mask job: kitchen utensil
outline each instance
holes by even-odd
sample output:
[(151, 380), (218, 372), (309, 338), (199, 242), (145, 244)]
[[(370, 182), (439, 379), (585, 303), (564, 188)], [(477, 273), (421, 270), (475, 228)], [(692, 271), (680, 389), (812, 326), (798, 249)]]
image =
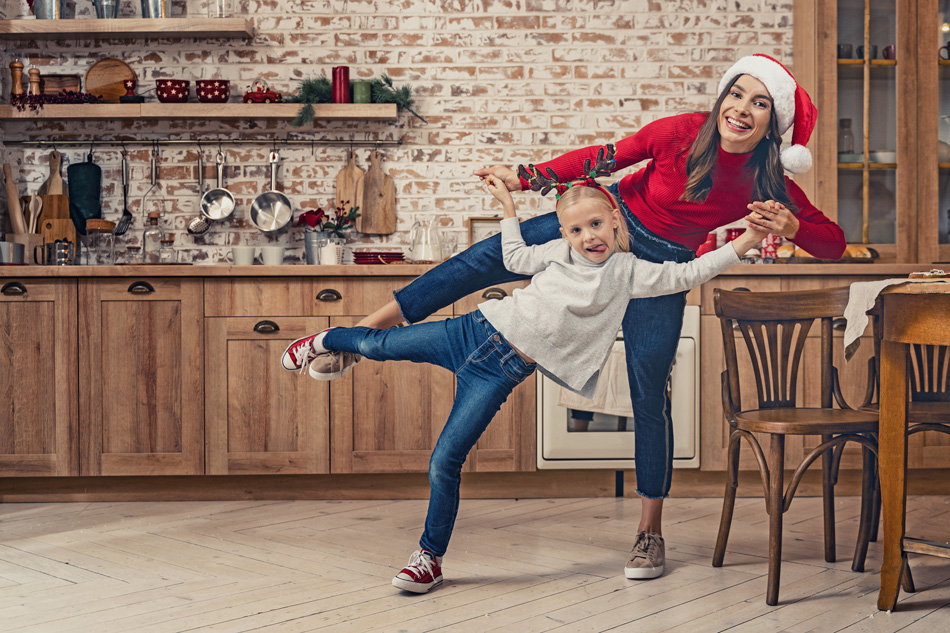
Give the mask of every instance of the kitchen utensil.
[(159, 101), (163, 103), (183, 103), (188, 101), (190, 92), (190, 82), (186, 80), (168, 79), (158, 79), (156, 82), (156, 95)]
[(190, 235), (201, 235), (207, 232), (210, 228), (210, 221), (202, 217), (200, 210), (202, 200), (204, 193), (204, 174), (203, 155), (199, 146), (197, 161), (198, 181), (198, 192), (199, 198), (197, 204), (200, 213), (188, 223), (187, 230)]
[(382, 157), (378, 151), (373, 151), (370, 155), (371, 164), (362, 181), (363, 189), (361, 200), (357, 197), (357, 203), (360, 207), (361, 217), (357, 218), (356, 229), (362, 233), (375, 234), (390, 234), (395, 232), (396, 224), (395, 199), (395, 186), (391, 177), (382, 171), (381, 165)]
[(157, 162), (158, 156), (158, 143), (154, 141), (150, 155), (150, 165), (149, 169), (150, 175), (150, 187), (143, 196), (141, 203), (141, 211), (143, 218), (146, 216), (146, 206), (145, 201), (158, 184), (158, 166)]
[(42, 198), (38, 195), (30, 196), (30, 201), (28, 206), (29, 214), (29, 218), (27, 222), (28, 228), (27, 233), (35, 233), (39, 216), (41, 212), (43, 204)]
[(68, 219), (49, 219), (42, 221), (39, 228), (45, 242), (53, 242), (57, 240), (63, 240), (75, 243), (77, 242), (77, 233), (75, 225), (72, 220)]
[(9, 164), (3, 164), (3, 171), (5, 179), (5, 188), (7, 204), (7, 208), (13, 233), (27, 233), (27, 228), (23, 216), (17, 189), (16, 185), (13, 180), (11, 168)]
[[(361, 205), (361, 197), (358, 197), (358, 192), (362, 191), (361, 187), (365, 173), (360, 167), (356, 165), (355, 156), (351, 150), (349, 154), (348, 162), (338, 175), (336, 181), (336, 203), (339, 207), (345, 202), (352, 206), (357, 206)], [(357, 218), (356, 224), (357, 230), (361, 230), (360, 225), (361, 218)]]
[(41, 184), (38, 190), (38, 195), (51, 194), (64, 194), (64, 187), (61, 175), (61, 165), (62, 155), (55, 149), (49, 154), (50, 171), (49, 175), (45, 181)]
[(94, 5), (96, 14), (96, 18), (103, 19), (118, 18), (119, 0), (94, 0)]
[(11, 265), (15, 264), (20, 265), (24, 263), (25, 248), (23, 244), (3, 241), (0, 241), (0, 265)]
[(252, 246), (231, 246), (230, 252), (231, 264), (243, 266), (253, 264), (258, 250)]
[(142, 18), (170, 18), (172, 13), (171, 6), (171, 0), (141, 0)]
[(269, 158), (271, 173), (271, 190), (257, 196), (253, 202), (250, 211), (251, 222), (260, 230), (267, 233), (272, 233), (284, 228), (291, 222), (293, 214), (293, 208), (289, 199), (277, 190), (276, 178), (279, 155), (276, 151), (271, 151)]
[(80, 235), (85, 233), (85, 220), (92, 218), (101, 218), (102, 214), (101, 201), (101, 190), (102, 172), (101, 168), (93, 162), (93, 153), (89, 151), (86, 162), (72, 163), (67, 168), (67, 172), (69, 196), (69, 213), (75, 224)]
[(36, 19), (40, 20), (57, 19), (72, 18), (74, 13), (69, 11), (67, 7), (67, 0), (34, 0), (32, 9)]
[(233, 194), (224, 187), (225, 154), (219, 149), (216, 156), (217, 180), (216, 188), (209, 190), (202, 196), (200, 207), (201, 215), (208, 220), (215, 221), (227, 219), (233, 212), (236, 206)]
[(44, 265), (72, 265), (75, 261), (75, 245), (71, 241), (58, 239), (35, 247), (33, 256), (35, 264)]
[(424, 220), (416, 221), (411, 228), (409, 240), (410, 244), (410, 259), (415, 263), (433, 263), (442, 261), (442, 251), (441, 232), (439, 228), (440, 216), (433, 216)]
[(123, 198), (123, 206), (122, 215), (116, 224), (113, 233), (117, 237), (125, 234), (129, 228), (133, 219), (133, 215), (128, 207), (128, 195), (130, 180), (128, 158), (128, 153), (124, 148), (121, 153), (121, 163), (120, 167)]
[(40, 216), (37, 225), (48, 219), (69, 219), (68, 198), (66, 195), (61, 195), (47, 194), (40, 196), (43, 202), (43, 204)]
[(206, 103), (223, 103), (227, 102), (230, 96), (230, 80), (225, 80), (214, 79), (212, 80), (196, 80), (196, 95), (199, 102)]
[(96, 219), (89, 219), (86, 225), (87, 234), (80, 239), (83, 256), (80, 261), (85, 265), (115, 265), (114, 253), (115, 231), (116, 223), (111, 221)]
[(96, 62), (87, 72), (84, 80), (85, 92), (96, 95), (101, 96), (106, 103), (119, 103), (119, 98), (127, 92), (123, 82), (128, 79), (137, 79), (135, 72), (122, 60), (114, 58), (106, 58)]
[(78, 74), (43, 73), (41, 76), (40, 86), (41, 94), (50, 94), (54, 95), (64, 91), (80, 92), (82, 77)]

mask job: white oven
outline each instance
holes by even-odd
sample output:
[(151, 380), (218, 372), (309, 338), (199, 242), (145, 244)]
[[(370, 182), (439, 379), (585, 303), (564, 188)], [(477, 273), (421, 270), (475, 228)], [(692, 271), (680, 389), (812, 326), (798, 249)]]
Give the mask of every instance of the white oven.
[[(569, 408), (559, 405), (559, 386), (539, 372), (537, 378), (537, 465), (539, 469), (631, 469), (635, 467), (634, 452), (635, 439), (633, 420), (626, 417), (595, 412), (587, 425), (569, 420)], [(683, 326), (669, 385), (671, 395), (674, 442), (674, 468), (699, 468), (699, 357), (700, 313), (699, 306), (686, 306)], [(618, 391), (621, 384), (629, 403), (629, 390), (625, 380), (613, 380), (618, 387), (613, 399), (618, 400), (625, 396)], [(575, 400), (571, 407), (582, 411)], [(616, 346), (622, 347), (623, 341), (618, 339)]]

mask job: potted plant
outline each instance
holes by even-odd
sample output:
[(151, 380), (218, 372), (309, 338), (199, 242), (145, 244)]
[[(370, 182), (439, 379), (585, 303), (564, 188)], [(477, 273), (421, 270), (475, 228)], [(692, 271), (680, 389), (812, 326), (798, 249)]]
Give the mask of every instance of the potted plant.
[(359, 216), (358, 207), (348, 207), (350, 201), (343, 201), (334, 209), (332, 217), (323, 208), (305, 211), (298, 216), (297, 225), (306, 229), (304, 235), (306, 260), (308, 264), (315, 264), (320, 262), (319, 251), (330, 243), (331, 239), (335, 238), (342, 243), (346, 236), (345, 232), (355, 227), (355, 221)]

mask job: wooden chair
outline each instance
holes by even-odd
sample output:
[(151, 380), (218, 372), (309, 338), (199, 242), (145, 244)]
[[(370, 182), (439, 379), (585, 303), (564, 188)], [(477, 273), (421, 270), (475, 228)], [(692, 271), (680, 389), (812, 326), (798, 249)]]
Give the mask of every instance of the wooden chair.
[[(748, 441), (760, 469), (769, 521), (769, 558), (766, 603), (776, 605), (779, 592), (783, 517), (808, 466), (822, 456), (825, 560), (832, 563), (835, 559), (834, 491), (841, 455), (846, 442), (856, 442), (864, 448), (861, 522), (851, 569), (863, 572), (869, 539), (876, 486), (877, 414), (850, 409), (841, 394), (837, 371), (833, 363), (833, 319), (842, 315), (848, 301), (849, 287), (795, 292), (747, 292), (714, 290), (715, 311), (721, 322), (726, 368), (722, 375), (722, 396), (724, 415), (732, 430), (728, 441), (727, 478), (721, 522), (712, 562), (716, 568), (723, 564), (736, 497), (741, 439)], [(800, 404), (798, 379), (803, 366), (806, 338), (816, 320), (819, 324), (820, 341), (820, 407), (804, 407)], [(740, 410), (741, 401), (736, 330), (740, 332), (750, 356), (756, 388), (757, 408)], [(822, 441), (802, 459), (784, 490), (785, 440), (788, 436), (817, 435)], [(767, 435), (771, 451), (768, 461), (754, 433)], [(833, 409), (833, 398), (840, 407)]]

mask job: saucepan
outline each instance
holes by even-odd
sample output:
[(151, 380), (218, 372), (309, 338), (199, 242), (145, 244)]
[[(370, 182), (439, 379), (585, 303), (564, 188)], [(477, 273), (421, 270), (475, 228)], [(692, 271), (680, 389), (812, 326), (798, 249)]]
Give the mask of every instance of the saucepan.
[(219, 150), (216, 157), (217, 169), (217, 186), (203, 194), (200, 204), (200, 213), (209, 220), (216, 221), (227, 219), (233, 212), (236, 205), (233, 194), (224, 187), (223, 180), (224, 176), (225, 156), (223, 152)]
[(293, 214), (293, 208), (289, 199), (282, 193), (277, 190), (276, 178), (279, 155), (276, 151), (272, 151), (269, 158), (271, 173), (271, 190), (258, 195), (253, 202), (250, 209), (250, 220), (261, 231), (267, 233), (277, 232), (290, 224)]

